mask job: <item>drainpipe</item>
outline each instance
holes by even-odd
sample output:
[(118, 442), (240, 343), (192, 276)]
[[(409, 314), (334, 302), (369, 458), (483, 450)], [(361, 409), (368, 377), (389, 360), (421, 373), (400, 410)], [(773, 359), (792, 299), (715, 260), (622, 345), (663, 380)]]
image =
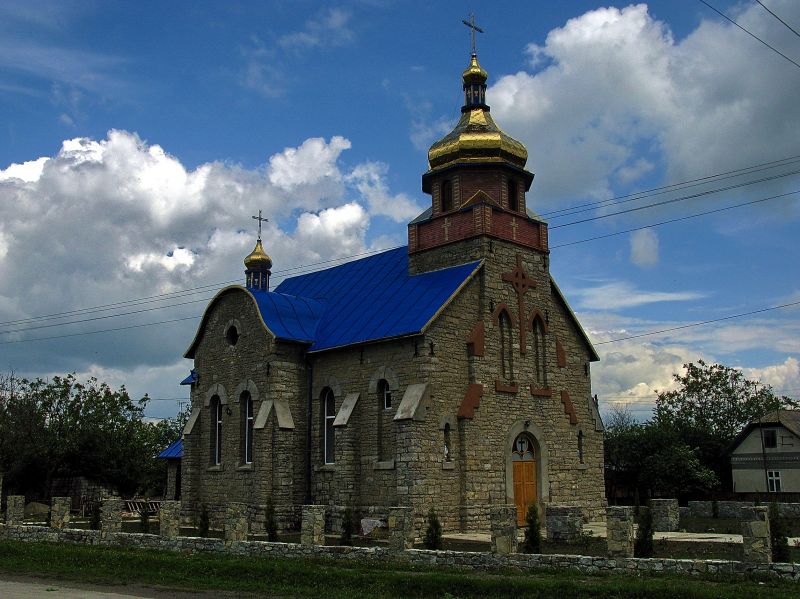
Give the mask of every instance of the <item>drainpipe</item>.
[(306, 456), (305, 465), (305, 504), (310, 506), (313, 502), (312, 495), (312, 426), (313, 420), (312, 416), (313, 400), (312, 394), (313, 392), (313, 365), (307, 354), (305, 359), (307, 372), (307, 407), (306, 430), (306, 443), (305, 452)]

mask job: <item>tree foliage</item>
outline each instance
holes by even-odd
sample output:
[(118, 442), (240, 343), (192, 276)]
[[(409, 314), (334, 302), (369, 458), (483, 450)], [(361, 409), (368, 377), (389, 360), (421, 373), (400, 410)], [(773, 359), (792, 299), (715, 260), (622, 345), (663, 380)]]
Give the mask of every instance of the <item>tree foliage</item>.
[(154, 458), (160, 451), (179, 436), (185, 417), (149, 423), (143, 419), (148, 397), (133, 402), (123, 386), (117, 391), (93, 378), (81, 383), (73, 373), (49, 381), (18, 379), (11, 375), (0, 376), (0, 467), (5, 473), (6, 484), (17, 493), (48, 498), (54, 478), (84, 476), (91, 480), (110, 487), (123, 495), (131, 495), (138, 491), (161, 492), (162, 476), (165, 465)]

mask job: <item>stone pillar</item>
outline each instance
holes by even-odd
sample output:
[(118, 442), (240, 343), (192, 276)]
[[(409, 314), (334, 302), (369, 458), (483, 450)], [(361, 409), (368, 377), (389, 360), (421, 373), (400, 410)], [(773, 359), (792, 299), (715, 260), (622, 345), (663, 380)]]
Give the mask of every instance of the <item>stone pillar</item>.
[(499, 505), (490, 507), (491, 545), (491, 552), (499, 554), (504, 554), (515, 553), (517, 550), (517, 510), (515, 505)]
[(159, 510), (158, 518), (159, 520), (159, 532), (160, 536), (169, 539), (175, 539), (179, 536), (180, 524), (181, 501), (163, 501)]
[(652, 510), (653, 524), (654, 531), (669, 532), (673, 532), (679, 530), (679, 521), (680, 513), (677, 499), (650, 499), (650, 506)]
[(226, 544), (243, 541), (247, 541), (248, 529), (247, 506), (243, 503), (229, 503), (227, 506), (225, 523), (224, 528), (224, 539)]
[(562, 541), (571, 542), (579, 539), (582, 531), (582, 512), (581, 507), (560, 505), (548, 504), (546, 508), (546, 528), (548, 540), (555, 541)]
[(747, 521), (742, 522), (743, 548), (743, 560), (746, 562), (763, 563), (771, 563), (772, 559), (771, 549), (770, 526), (768, 508), (763, 506), (757, 506), (752, 508), (752, 514)]
[(6, 520), (6, 524), (11, 525), (19, 525), (23, 524), (24, 518), (25, 500), (25, 496), (13, 495), (9, 495), (7, 499)]
[(302, 505), (302, 512), (301, 537), (301, 544), (306, 545), (324, 545), (325, 539), (324, 533), (325, 531), (325, 505)]
[(101, 501), (101, 522), (100, 524), (101, 538), (106, 538), (121, 531), (122, 519), (122, 511), (123, 503), (121, 499), (115, 498), (106, 498)]
[(70, 520), (70, 513), (72, 501), (70, 497), (53, 497), (51, 501), (50, 524), (51, 528), (62, 530), (68, 528)]
[(390, 507), (388, 510), (388, 526), (390, 537), (389, 541), (391, 550), (402, 551), (413, 548), (414, 540), (414, 526), (413, 509), (410, 507)]
[(633, 557), (634, 553), (634, 508), (630, 506), (609, 506), (606, 511), (607, 535), (607, 552), (610, 557)]

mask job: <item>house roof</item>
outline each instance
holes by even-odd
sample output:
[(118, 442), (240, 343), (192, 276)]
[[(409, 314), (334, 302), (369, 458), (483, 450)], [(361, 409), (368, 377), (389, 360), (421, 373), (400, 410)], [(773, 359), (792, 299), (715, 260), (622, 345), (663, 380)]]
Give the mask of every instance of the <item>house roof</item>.
[(764, 425), (783, 426), (800, 439), (800, 410), (777, 410), (768, 413), (756, 420), (747, 424), (728, 446), (727, 451), (729, 453), (733, 451), (750, 433), (754, 429)]
[(182, 439), (179, 439), (172, 443), (166, 448), (158, 454), (157, 459), (179, 459), (183, 457), (183, 450)]
[(275, 338), (308, 344), (308, 352), (315, 352), (345, 346), (423, 333), (431, 322), (481, 267), (480, 261), (415, 275), (409, 275), (407, 247), (400, 247), (338, 266), (286, 279), (273, 291), (257, 291), (238, 286), (227, 287), (218, 293), (208, 306), (185, 357), (193, 358), (211, 307), (224, 293), (246, 293), (257, 306), (264, 326)]

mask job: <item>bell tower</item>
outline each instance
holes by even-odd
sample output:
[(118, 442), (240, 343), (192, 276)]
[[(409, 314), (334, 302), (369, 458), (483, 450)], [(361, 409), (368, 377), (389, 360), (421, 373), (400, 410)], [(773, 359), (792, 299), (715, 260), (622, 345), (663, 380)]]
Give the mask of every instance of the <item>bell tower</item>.
[(545, 254), (549, 253), (546, 223), (527, 209), (526, 192), (530, 189), (534, 175), (526, 169), (527, 151), (524, 145), (501, 130), (493, 120), (485, 98), (487, 73), (480, 65), (474, 48), (468, 66), (462, 75), (464, 100), (459, 121), (452, 131), (432, 145), (428, 152), (429, 169), (422, 175), (422, 191), (431, 196), (431, 206), (408, 225), (409, 266), (413, 274), (485, 257), (493, 238)]

